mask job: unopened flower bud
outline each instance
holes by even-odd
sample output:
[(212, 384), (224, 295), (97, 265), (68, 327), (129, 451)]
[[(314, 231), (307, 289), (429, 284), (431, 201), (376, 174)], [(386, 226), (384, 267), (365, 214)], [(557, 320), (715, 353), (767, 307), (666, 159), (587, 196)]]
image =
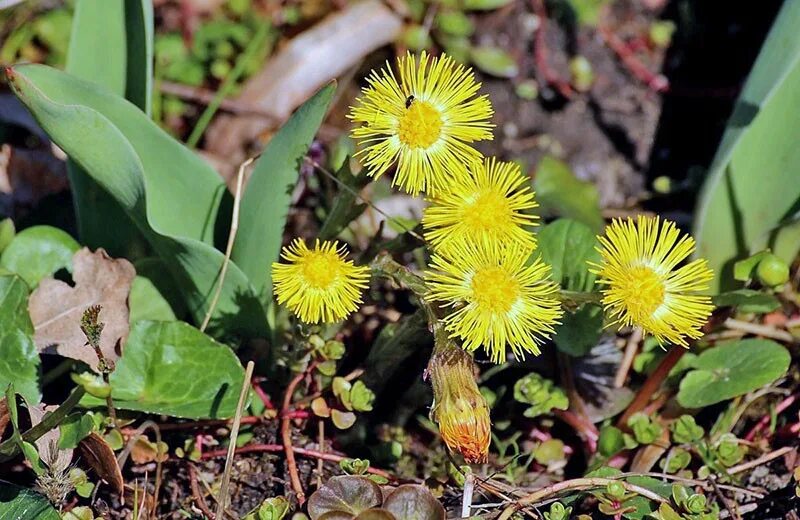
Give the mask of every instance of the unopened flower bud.
[(455, 345), (434, 353), (428, 367), (434, 393), (434, 401), (431, 412), (431, 419), (438, 423), (441, 436), (450, 450), (461, 453), (467, 463), (481, 463), (487, 460), (491, 434), (491, 425), (488, 406), (476, 383), (473, 370), (474, 364), (471, 356)]

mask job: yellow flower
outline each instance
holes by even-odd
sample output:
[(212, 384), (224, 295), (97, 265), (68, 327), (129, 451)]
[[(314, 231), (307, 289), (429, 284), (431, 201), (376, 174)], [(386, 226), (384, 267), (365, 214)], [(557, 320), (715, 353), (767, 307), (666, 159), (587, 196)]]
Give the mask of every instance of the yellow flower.
[(508, 244), (517, 243), (531, 250), (536, 246), (535, 238), (530, 228), (538, 217), (525, 212), (537, 206), (527, 178), (522, 175), (516, 163), (498, 161), (494, 158), (488, 158), (482, 163), (474, 163), (469, 169), (469, 174), (458, 178), (452, 185), (449, 191), (432, 198), (432, 205), (426, 209), (422, 221), (426, 230), (425, 237), (435, 250), (447, 253), (467, 243), (485, 244), (497, 243)]
[(563, 313), (557, 297), (558, 286), (549, 279), (550, 267), (538, 258), (527, 265), (531, 250), (517, 245), (506, 247), (497, 244), (490, 246), (468, 245), (460, 248), (449, 256), (434, 254), (430, 265), (438, 271), (425, 273), (431, 300), (443, 302), (454, 309), (445, 319), (446, 327), (450, 334), (461, 339), (466, 350), (473, 351), (482, 345), (495, 363), (505, 361), (507, 345), (517, 356), (524, 357), (525, 352), (540, 354), (538, 345), (554, 332), (554, 327)]
[(707, 289), (713, 275), (704, 259), (697, 259), (677, 269), (675, 268), (695, 250), (695, 241), (688, 235), (682, 235), (674, 223), (654, 217), (639, 216), (635, 222), (631, 219), (613, 221), (606, 230), (606, 235), (599, 238), (601, 245), (598, 249), (602, 257), (602, 264), (591, 264), (591, 271), (599, 276), (597, 283), (603, 285), (603, 304), (615, 325), (636, 325), (662, 342), (667, 342), (688, 346), (686, 338), (698, 338), (702, 336), (700, 329), (705, 323), (713, 309), (710, 298), (696, 293)]
[(470, 355), (453, 345), (442, 350), (437, 350), (432, 356), (428, 366), (428, 371), (434, 392), (434, 401), (431, 410), (431, 419), (438, 423), (441, 436), (450, 450), (461, 453), (467, 463), (486, 463), (491, 437), (491, 425), (489, 409), (485, 399), (479, 390), (474, 377), (474, 363)]
[(313, 249), (309, 249), (302, 239), (297, 238), (288, 246), (283, 248), (281, 256), (287, 263), (272, 263), (272, 276), (274, 284), (274, 292), (280, 304), (284, 304), (304, 322), (313, 324), (321, 322), (330, 323), (341, 320), (357, 309), (361, 299), (360, 292), (367, 286), (369, 277), (369, 268), (355, 266), (352, 261), (345, 261), (346, 248), (335, 242), (317, 240)]
[(421, 191), (432, 193), (440, 189), (446, 189), (457, 175), (464, 172), (465, 165), (481, 158), (481, 154), (468, 144), (473, 142), (492, 138), (490, 119), (493, 112), (487, 96), (475, 96), (481, 85), (475, 81), (472, 71), (456, 63), (449, 57), (432, 58), (424, 51), (418, 60), (410, 54), (397, 60), (399, 79), (388, 65), (381, 72), (373, 71), (367, 80), (369, 85), (363, 91), (348, 117), (357, 123), (351, 134), (363, 148), (356, 154), (375, 177), (382, 175), (397, 161), (398, 165), (393, 182), (409, 193), (416, 195)]

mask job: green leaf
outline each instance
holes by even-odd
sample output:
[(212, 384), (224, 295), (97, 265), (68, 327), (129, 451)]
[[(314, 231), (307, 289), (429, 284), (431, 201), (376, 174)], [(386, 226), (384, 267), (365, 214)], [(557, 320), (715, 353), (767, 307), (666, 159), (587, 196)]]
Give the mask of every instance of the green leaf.
[[(67, 58), (66, 71), (79, 78), (101, 85), (118, 96), (123, 97), (126, 91), (127, 77), (127, 56), (125, 0), (78, 0), (75, 6)], [(79, 232), (82, 242), (91, 248), (104, 247), (114, 256), (132, 256), (141, 243), (141, 236), (128, 215), (98, 184), (95, 180), (72, 161), (68, 161), (68, 172), (75, 208)]]
[(573, 357), (580, 357), (586, 355), (599, 341), (602, 334), (604, 316), (601, 306), (586, 304), (574, 312), (566, 312), (561, 319), (561, 324), (555, 327), (555, 333), (554, 341), (559, 350)]
[(130, 310), (129, 319), (131, 324), (143, 320), (168, 321), (175, 321), (177, 318), (170, 305), (158, 289), (150, 279), (140, 276), (136, 276), (132, 283), (128, 301)]
[[(228, 418), (234, 416), (244, 376), (243, 368), (234, 354), (229, 348), (215, 341), (198, 330), (182, 322), (160, 322), (140, 321), (133, 325), (123, 353), (110, 377), (115, 408), (194, 419), (209, 418)], [(103, 401), (88, 397), (83, 401), (89, 405), (100, 405)]]
[(737, 307), (739, 311), (746, 313), (754, 313), (763, 314), (771, 312), (781, 307), (781, 303), (774, 295), (749, 289), (741, 289), (724, 293), (712, 297), (713, 304), (718, 307)]
[(0, 254), (4, 251), (15, 237), (16, 231), (14, 223), (11, 218), (4, 218), (0, 223)]
[(604, 221), (599, 206), (599, 195), (597, 189), (592, 183), (577, 179), (567, 164), (550, 156), (544, 156), (540, 161), (537, 169), (533, 184), (536, 195), (544, 214), (553, 214), (577, 220), (588, 226), (595, 232), (601, 232), (604, 226)]
[[(134, 106), (96, 86), (47, 67), (36, 65), (24, 65), (8, 71), (9, 81), (17, 95), (31, 111), (45, 131), (73, 160), (84, 168), (130, 215), (174, 278), (193, 317), (198, 323), (203, 320), (215, 290), (224, 255), (212, 246), (220, 200), (227, 191), (222, 180), (206, 163), (160, 129)], [(231, 263), (212, 320), (212, 330), (262, 337), (267, 334), (266, 315), (249, 281), (235, 263)], [(268, 271), (268, 262), (262, 258), (264, 271)]]
[(154, 18), (152, 0), (125, 0), (125, 30), (127, 43), (126, 76), (125, 98), (137, 105), (148, 117), (151, 113), (153, 80), (154, 31)]
[(483, 72), (501, 78), (512, 78), (518, 75), (519, 71), (519, 67), (513, 57), (501, 48), (492, 46), (481, 46), (470, 49), (470, 58), (473, 64)]
[(57, 228), (49, 226), (35, 226), (19, 232), (0, 256), (0, 266), (21, 276), (30, 288), (35, 288), (42, 279), (50, 276), (61, 269), (71, 270), (72, 256), (81, 246), (67, 233)]
[(747, 281), (754, 277), (754, 272), (760, 261), (768, 255), (770, 251), (764, 250), (734, 263), (734, 279), (740, 281)]
[(800, 168), (800, 149), (795, 141), (800, 129), (800, 119), (796, 115), (800, 109), (800, 17), (800, 2), (786, 2), (772, 27), (733, 111), (699, 198), (694, 227), (699, 256), (707, 259), (715, 274), (712, 292), (731, 287), (732, 262), (768, 247), (784, 261), (791, 262), (800, 248), (800, 222), (797, 217), (800, 194), (796, 173)]
[(0, 518), (10, 520), (14, 519), (35, 520), (60, 520), (59, 514), (45, 497), (29, 489), (17, 486), (0, 480)]
[(334, 238), (365, 210), (366, 204), (357, 203), (357, 193), (368, 184), (371, 179), (368, 174), (369, 169), (363, 168), (356, 177), (350, 170), (349, 160), (345, 159), (336, 176), (346, 187), (340, 189), (335, 197), (331, 208), (318, 234), (320, 240), (329, 240)]
[(71, 449), (76, 448), (82, 439), (89, 435), (94, 428), (94, 420), (90, 414), (80, 413), (75, 413), (68, 416), (63, 423), (59, 426), (60, 433), (58, 441), (58, 445), (59, 449)]
[(544, 378), (537, 373), (530, 373), (517, 381), (514, 386), (514, 399), (522, 403), (530, 405), (523, 413), (524, 416), (532, 418), (541, 415), (549, 413), (554, 409), (566, 410), (569, 405), (569, 401), (566, 395), (562, 389), (555, 387), (552, 381)]
[(282, 241), (283, 232), (294, 188), (306, 153), (323, 119), (335, 91), (335, 84), (329, 84), (304, 103), (269, 142), (256, 163), (241, 202), (239, 229), (231, 257), (251, 282), (267, 306), (272, 298), (271, 263), (278, 260)]
[(564, 289), (572, 291), (591, 291), (596, 288), (595, 281), (597, 276), (589, 272), (588, 262), (600, 263), (601, 258), (596, 249), (599, 245), (596, 235), (590, 227), (581, 222), (565, 218), (561, 218), (541, 228), (537, 236), (539, 244), (538, 249), (544, 261), (552, 267), (552, 278), (561, 284)]
[(510, 4), (513, 0), (465, 0), (463, 4), (465, 10), (476, 10), (485, 11), (497, 9), (506, 5)]
[(41, 399), (41, 393), (39, 387), (39, 371), (40, 361), (38, 352), (32, 338), (33, 334), (33, 327), (27, 311), (28, 288), (19, 276), (0, 276), (0, 387), (6, 388), (11, 382), (15, 389), (30, 404), (38, 404)]
[(679, 403), (686, 408), (700, 408), (713, 404), (750, 392), (775, 381), (787, 371), (791, 357), (786, 348), (774, 341), (763, 339), (747, 339), (718, 345), (700, 354), (693, 364), (695, 369), (686, 374), (681, 382), (677, 398)]

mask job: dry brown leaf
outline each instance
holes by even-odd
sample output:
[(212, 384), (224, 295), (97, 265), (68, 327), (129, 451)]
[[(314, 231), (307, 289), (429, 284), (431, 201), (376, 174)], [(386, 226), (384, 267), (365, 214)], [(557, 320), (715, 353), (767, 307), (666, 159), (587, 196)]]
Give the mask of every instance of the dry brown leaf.
[(124, 486), (122, 474), (114, 452), (105, 440), (96, 432), (92, 432), (80, 442), (78, 446), (80, 459), (85, 462), (94, 470), (97, 475), (108, 483), (117, 494), (122, 495)]
[(100, 343), (101, 349), (107, 360), (116, 361), (121, 353), (120, 349), (129, 331), (129, 311), (127, 301), (131, 285), (136, 273), (132, 264), (124, 259), (113, 259), (101, 248), (93, 253), (87, 248), (83, 248), (73, 255), (73, 278), (75, 286), (53, 279), (43, 279), (29, 299), (29, 311), (35, 330), (34, 340), (41, 353), (56, 353), (62, 356), (83, 361), (97, 371), (98, 360), (92, 348), (86, 345), (86, 338), (80, 328), (81, 316), (88, 307), (99, 304), (102, 308), (98, 320), (104, 324)]
[[(53, 428), (44, 434), (35, 441), (38, 453), (44, 462), (51, 468), (56, 468), (63, 469), (67, 468), (72, 460), (73, 453), (73, 449), (59, 449), (58, 444), (60, 433), (60, 428)], [(28, 410), (32, 427), (40, 423), (43, 419), (46, 413), (52, 412), (59, 407), (56, 405), (40, 405), (29, 405)]]
[(130, 455), (134, 463), (139, 464), (144, 464), (155, 461), (159, 458), (161, 463), (168, 459), (168, 446), (165, 442), (156, 443), (152, 442), (147, 436), (141, 434), (132, 445)]

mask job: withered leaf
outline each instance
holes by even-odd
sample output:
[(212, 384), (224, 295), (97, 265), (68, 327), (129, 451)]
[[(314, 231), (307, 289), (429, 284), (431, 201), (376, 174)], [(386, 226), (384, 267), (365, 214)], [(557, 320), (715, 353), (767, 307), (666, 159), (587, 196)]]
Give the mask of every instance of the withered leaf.
[(133, 265), (125, 259), (113, 259), (101, 248), (92, 253), (88, 248), (83, 248), (73, 255), (73, 273), (74, 287), (60, 280), (43, 279), (29, 299), (29, 311), (35, 330), (34, 340), (40, 352), (59, 355), (82, 361), (97, 371), (98, 359), (92, 348), (86, 345), (86, 338), (80, 328), (81, 315), (90, 306), (98, 305), (102, 307), (98, 320), (104, 324), (100, 342), (101, 349), (107, 360), (116, 361), (129, 330), (129, 311), (127, 301), (132, 282), (136, 274)]
[[(59, 428), (53, 428), (39, 438), (35, 442), (38, 452), (43, 461), (52, 469), (64, 469), (68, 467), (72, 459), (73, 453), (73, 449), (58, 449), (58, 443), (60, 432)], [(30, 417), (32, 427), (40, 423), (43, 419), (46, 413), (51, 412), (58, 408), (56, 405), (48, 405), (41, 404), (37, 405), (29, 405), (28, 410)]]
[(113, 451), (103, 437), (96, 432), (92, 432), (79, 443), (78, 447), (80, 459), (93, 469), (97, 475), (108, 483), (117, 494), (122, 495), (123, 491), (124, 483), (120, 467)]

